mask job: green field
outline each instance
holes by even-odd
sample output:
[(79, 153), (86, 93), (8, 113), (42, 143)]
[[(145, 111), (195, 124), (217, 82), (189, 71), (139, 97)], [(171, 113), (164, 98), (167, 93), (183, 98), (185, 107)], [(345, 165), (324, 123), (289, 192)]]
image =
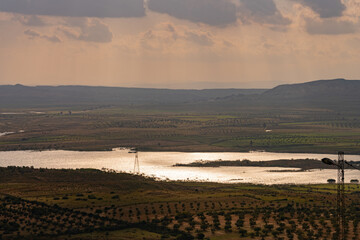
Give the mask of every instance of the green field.
[(47, 109), (38, 109), (42, 114), (31, 113), (12, 115), (0, 115), (0, 132), (15, 132), (15, 134), (0, 136), (0, 150), (43, 149), (101, 150), (109, 150), (115, 147), (137, 147), (142, 150), (153, 151), (238, 151), (261, 150), (280, 152), (299, 152), (332, 153), (339, 151), (344, 151), (348, 154), (360, 154), (360, 117), (353, 115), (339, 115), (334, 112), (327, 111), (299, 110), (284, 110), (276, 112), (269, 112), (258, 110), (242, 110), (238, 112), (213, 114), (186, 112), (159, 111), (149, 109), (145, 110), (141, 109), (115, 108), (108, 107), (99, 109), (84, 111), (72, 111), (71, 115), (66, 111)]

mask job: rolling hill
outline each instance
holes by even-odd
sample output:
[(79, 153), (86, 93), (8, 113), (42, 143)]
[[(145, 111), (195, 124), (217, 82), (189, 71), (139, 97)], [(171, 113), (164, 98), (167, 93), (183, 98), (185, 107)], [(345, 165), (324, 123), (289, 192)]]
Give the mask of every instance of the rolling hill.
[(216, 89), (194, 90), (149, 89), (143, 88), (100, 87), (84, 86), (40, 86), (30, 87), (17, 84), (18, 85), (4, 85), (0, 86), (0, 108), (16, 108), (39, 107), (77, 106), (90, 106), (104, 105), (119, 106), (136, 105), (172, 104), (179, 104), (203, 101), (208, 101), (212, 99), (221, 98), (228, 96), (237, 95), (259, 94), (266, 90), (260, 89)]
[(159, 109), (204, 110), (217, 112), (218, 111), (235, 111), (242, 108), (270, 109), (279, 108), (308, 108), (325, 109), (339, 111), (351, 111), (360, 112), (360, 80), (356, 80), (334, 79), (335, 80), (321, 80), (297, 84), (291, 84), (281, 85), (271, 89), (216, 89), (194, 90), (153, 89), (141, 88), (102, 87), (80, 86), (38, 86), (32, 87), (20, 85), (4, 85), (0, 86), (0, 108), (6, 109), (15, 108), (24, 108), (77, 106), (81, 107), (92, 106), (120, 106), (155, 107)]
[(297, 84), (291, 84), (281, 85), (258, 94), (244, 96), (246, 95), (229, 96), (219, 99), (217, 105), (245, 107), (266, 108), (270, 109), (277, 108), (308, 108), (325, 109), (339, 111), (353, 111), (360, 112), (360, 80), (355, 80), (336, 79), (332, 80), (321, 80)]

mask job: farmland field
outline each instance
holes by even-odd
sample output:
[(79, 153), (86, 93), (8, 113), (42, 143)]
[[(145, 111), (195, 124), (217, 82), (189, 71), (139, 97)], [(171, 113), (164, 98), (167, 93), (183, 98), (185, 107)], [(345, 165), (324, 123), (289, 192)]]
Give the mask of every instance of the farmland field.
[[(185, 182), (159, 182), (139, 176), (94, 170), (55, 170), (9, 167), (0, 169), (0, 199), (1, 203), (0, 220), (0, 236), (4, 239), (80, 239), (233, 239), (332, 239), (336, 236), (336, 185), (274, 185), (270, 186), (243, 184), (228, 184)], [(359, 185), (349, 185), (345, 189), (347, 207), (346, 216), (347, 220), (346, 231), (347, 239), (358, 239), (360, 231), (359, 221), (360, 211)]]
[(0, 150), (47, 149), (96, 150), (109, 150), (115, 147), (137, 147), (142, 150), (155, 151), (238, 151), (261, 150), (276, 152), (297, 152), (334, 153), (340, 149), (348, 154), (360, 154), (360, 118), (355, 115), (339, 115), (334, 112), (302, 110), (273, 113), (257, 111), (240, 111), (235, 114), (220, 114), (158, 111), (154, 110), (140, 111), (140, 109), (116, 108), (105, 108), (85, 111), (64, 111), (49, 109), (38, 109), (38, 114), (24, 109), (25, 114), (0, 114), (0, 132), (14, 132), (0, 137)]

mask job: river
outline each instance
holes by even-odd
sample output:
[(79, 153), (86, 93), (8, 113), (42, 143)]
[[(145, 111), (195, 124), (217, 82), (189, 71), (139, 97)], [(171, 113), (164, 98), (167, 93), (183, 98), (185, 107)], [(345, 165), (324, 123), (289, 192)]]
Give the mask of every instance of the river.
[[(307, 158), (316, 159), (320, 159), (327, 157), (333, 159), (337, 159), (337, 155), (325, 154), (308, 154), (286, 153), (256, 152), (248, 152), (244, 153), (234, 152), (205, 153), (201, 152), (190, 153), (180, 152), (138, 152), (140, 167), (140, 172), (147, 176), (152, 176), (164, 180), (186, 180), (207, 181), (231, 183), (236, 183), (241, 182), (261, 184), (295, 184), (326, 183), (329, 178), (336, 178), (337, 174), (336, 170), (315, 170), (303, 172), (269, 172), (269, 170), (280, 170), (283, 168), (247, 167), (230, 167), (208, 168), (184, 167), (172, 167), (177, 163), (189, 163), (200, 160), (241, 160), (246, 159), (254, 161), (264, 161), (280, 159), (303, 159)], [(134, 164), (135, 154), (128, 153), (128, 150), (119, 148), (112, 151), (85, 152), (57, 150), (45, 151), (8, 151), (0, 152), (0, 166), (4, 167), (11, 166), (33, 166), (36, 168), (69, 168), (73, 169), (80, 168), (92, 168), (99, 169), (106, 168), (129, 173), (134, 171)], [(347, 183), (352, 179), (360, 179), (360, 171), (354, 170), (346, 170), (345, 179)], [(345, 159), (349, 161), (360, 161), (360, 155), (345, 155)]]

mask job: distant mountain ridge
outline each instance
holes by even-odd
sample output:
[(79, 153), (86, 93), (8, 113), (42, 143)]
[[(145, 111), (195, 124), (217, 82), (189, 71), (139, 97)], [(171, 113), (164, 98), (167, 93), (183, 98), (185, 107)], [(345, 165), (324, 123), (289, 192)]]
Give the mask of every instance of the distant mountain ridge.
[(269, 102), (273, 106), (287, 106), (311, 108), (315, 107), (335, 110), (340, 111), (348, 111), (353, 109), (359, 111), (360, 109), (360, 80), (355, 80), (336, 79), (332, 80), (321, 80), (299, 84), (283, 85), (278, 86), (261, 94), (259, 100), (259, 104), (265, 105)]
[(337, 79), (332, 80), (321, 80), (304, 83), (296, 84), (292, 84), (280, 85), (272, 89), (265, 91), (262, 95), (262, 97), (271, 98), (277, 98), (275, 97), (284, 98), (294, 98), (315, 97), (319, 98), (324, 97), (335, 97), (333, 96), (346, 97), (351, 96), (358, 97), (360, 94), (360, 80), (353, 80)]
[(263, 108), (270, 109), (289, 108), (287, 109), (302, 108), (325, 109), (339, 111), (355, 111), (360, 112), (360, 80), (332, 79), (334, 80), (319, 80), (305, 83), (280, 85), (274, 88), (267, 90), (260, 94), (248, 95), (227, 96), (217, 101), (216, 106), (236, 106), (239, 108)]
[(40, 107), (53, 106), (76, 105), (118, 105), (141, 104), (179, 104), (189, 102), (206, 101), (232, 95), (237, 95), (258, 94), (265, 91), (265, 89), (215, 89), (193, 90), (151, 89), (153, 88), (133, 88), (111, 87), (74, 86), (39, 86), (31, 87), (18, 84), (16, 85), (4, 85), (0, 86), (0, 107), (4, 108), (13, 107)]
[(101, 105), (112, 106), (155, 106), (160, 109), (164, 108), (169, 109), (194, 110), (192, 111), (204, 110), (217, 112), (218, 111), (238, 111), (245, 108), (264, 108), (268, 109), (287, 108), (307, 108), (326, 109), (338, 111), (355, 111), (360, 112), (360, 80), (332, 79), (334, 80), (321, 80), (296, 84), (290, 84), (280, 85), (272, 89), (220, 89), (186, 90), (159, 89), (143, 88), (100, 87), (80, 86), (43, 86), (31, 87), (20, 85), (6, 85), (0, 86), (0, 108), (52, 107), (73, 106), (97, 106)]

